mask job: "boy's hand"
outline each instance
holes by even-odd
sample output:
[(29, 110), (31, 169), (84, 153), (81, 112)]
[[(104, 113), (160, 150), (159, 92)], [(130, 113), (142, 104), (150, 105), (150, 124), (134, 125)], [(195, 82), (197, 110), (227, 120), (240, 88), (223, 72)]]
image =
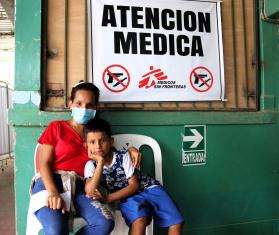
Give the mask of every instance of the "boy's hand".
[(107, 204), (112, 203), (112, 201), (110, 197), (110, 194), (107, 195), (107, 196), (103, 198), (104, 202), (109, 203)]
[(102, 200), (103, 198), (103, 197), (99, 190), (97, 188), (93, 193), (93, 199), (98, 200)]
[(93, 192), (88, 193), (90, 194), (86, 194), (86, 196), (93, 198), (95, 200), (103, 200), (104, 199), (102, 195), (98, 189), (94, 189), (96, 190)]
[(88, 150), (88, 157), (93, 160), (97, 162), (98, 163), (104, 163), (104, 160), (102, 156), (98, 155), (95, 154)]

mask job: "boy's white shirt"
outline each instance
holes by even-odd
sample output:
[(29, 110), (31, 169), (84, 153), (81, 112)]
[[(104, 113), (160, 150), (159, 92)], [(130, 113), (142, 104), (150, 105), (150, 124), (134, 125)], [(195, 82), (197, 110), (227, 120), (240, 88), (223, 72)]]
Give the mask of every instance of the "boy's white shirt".
[[(130, 156), (128, 152), (127, 152), (122, 155), (123, 159), (122, 162), (122, 166), (124, 170), (127, 179), (128, 179), (133, 176), (134, 172), (134, 168), (135, 169), (132, 163)], [(84, 179), (89, 178), (93, 176), (95, 169), (94, 162), (95, 161), (91, 160), (87, 162), (84, 169)], [(111, 164), (108, 166), (104, 166), (104, 170), (106, 168), (110, 168), (115, 164), (116, 158), (116, 154), (114, 151)]]

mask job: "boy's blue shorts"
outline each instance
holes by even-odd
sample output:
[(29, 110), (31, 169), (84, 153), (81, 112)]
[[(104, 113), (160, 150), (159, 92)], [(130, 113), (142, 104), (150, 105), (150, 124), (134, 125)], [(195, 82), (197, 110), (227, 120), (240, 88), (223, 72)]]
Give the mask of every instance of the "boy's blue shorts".
[(129, 226), (137, 219), (143, 217), (153, 217), (156, 224), (161, 227), (167, 227), (184, 222), (184, 220), (181, 214), (177, 208), (173, 201), (161, 185), (149, 188), (145, 189), (144, 191), (127, 198), (121, 202), (120, 207), (121, 213), (125, 220), (127, 225)]

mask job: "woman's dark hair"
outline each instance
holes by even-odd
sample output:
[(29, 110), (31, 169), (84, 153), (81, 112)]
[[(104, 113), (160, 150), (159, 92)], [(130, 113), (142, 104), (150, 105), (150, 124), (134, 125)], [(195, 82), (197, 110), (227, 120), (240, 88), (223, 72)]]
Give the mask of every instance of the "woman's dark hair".
[(112, 134), (111, 127), (109, 123), (103, 119), (99, 118), (95, 118), (91, 120), (85, 125), (85, 137), (88, 133), (93, 132), (102, 132), (104, 133), (110, 138)]
[(90, 91), (94, 94), (95, 98), (95, 104), (97, 104), (99, 100), (99, 97), (100, 93), (98, 88), (92, 83), (88, 82), (80, 81), (78, 84), (73, 87), (71, 91), (71, 95), (70, 97), (71, 101), (73, 101), (75, 97), (77, 91), (79, 90), (83, 90)]

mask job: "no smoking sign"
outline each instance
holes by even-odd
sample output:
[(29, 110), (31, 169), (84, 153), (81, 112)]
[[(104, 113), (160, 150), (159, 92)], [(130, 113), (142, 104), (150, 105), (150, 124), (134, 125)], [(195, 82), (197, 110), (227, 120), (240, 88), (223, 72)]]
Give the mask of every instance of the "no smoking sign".
[(213, 83), (213, 76), (209, 69), (208, 69), (205, 67), (199, 66), (201, 67), (195, 67), (197, 68), (193, 69), (190, 75), (190, 83), (193, 89), (197, 91), (198, 92), (205, 92), (209, 91), (212, 87)]
[(130, 81), (130, 77), (129, 73), (127, 69), (121, 65), (115, 64), (109, 66), (104, 70), (102, 78), (104, 85), (108, 90), (115, 93), (124, 91), (125, 90), (128, 88)]

